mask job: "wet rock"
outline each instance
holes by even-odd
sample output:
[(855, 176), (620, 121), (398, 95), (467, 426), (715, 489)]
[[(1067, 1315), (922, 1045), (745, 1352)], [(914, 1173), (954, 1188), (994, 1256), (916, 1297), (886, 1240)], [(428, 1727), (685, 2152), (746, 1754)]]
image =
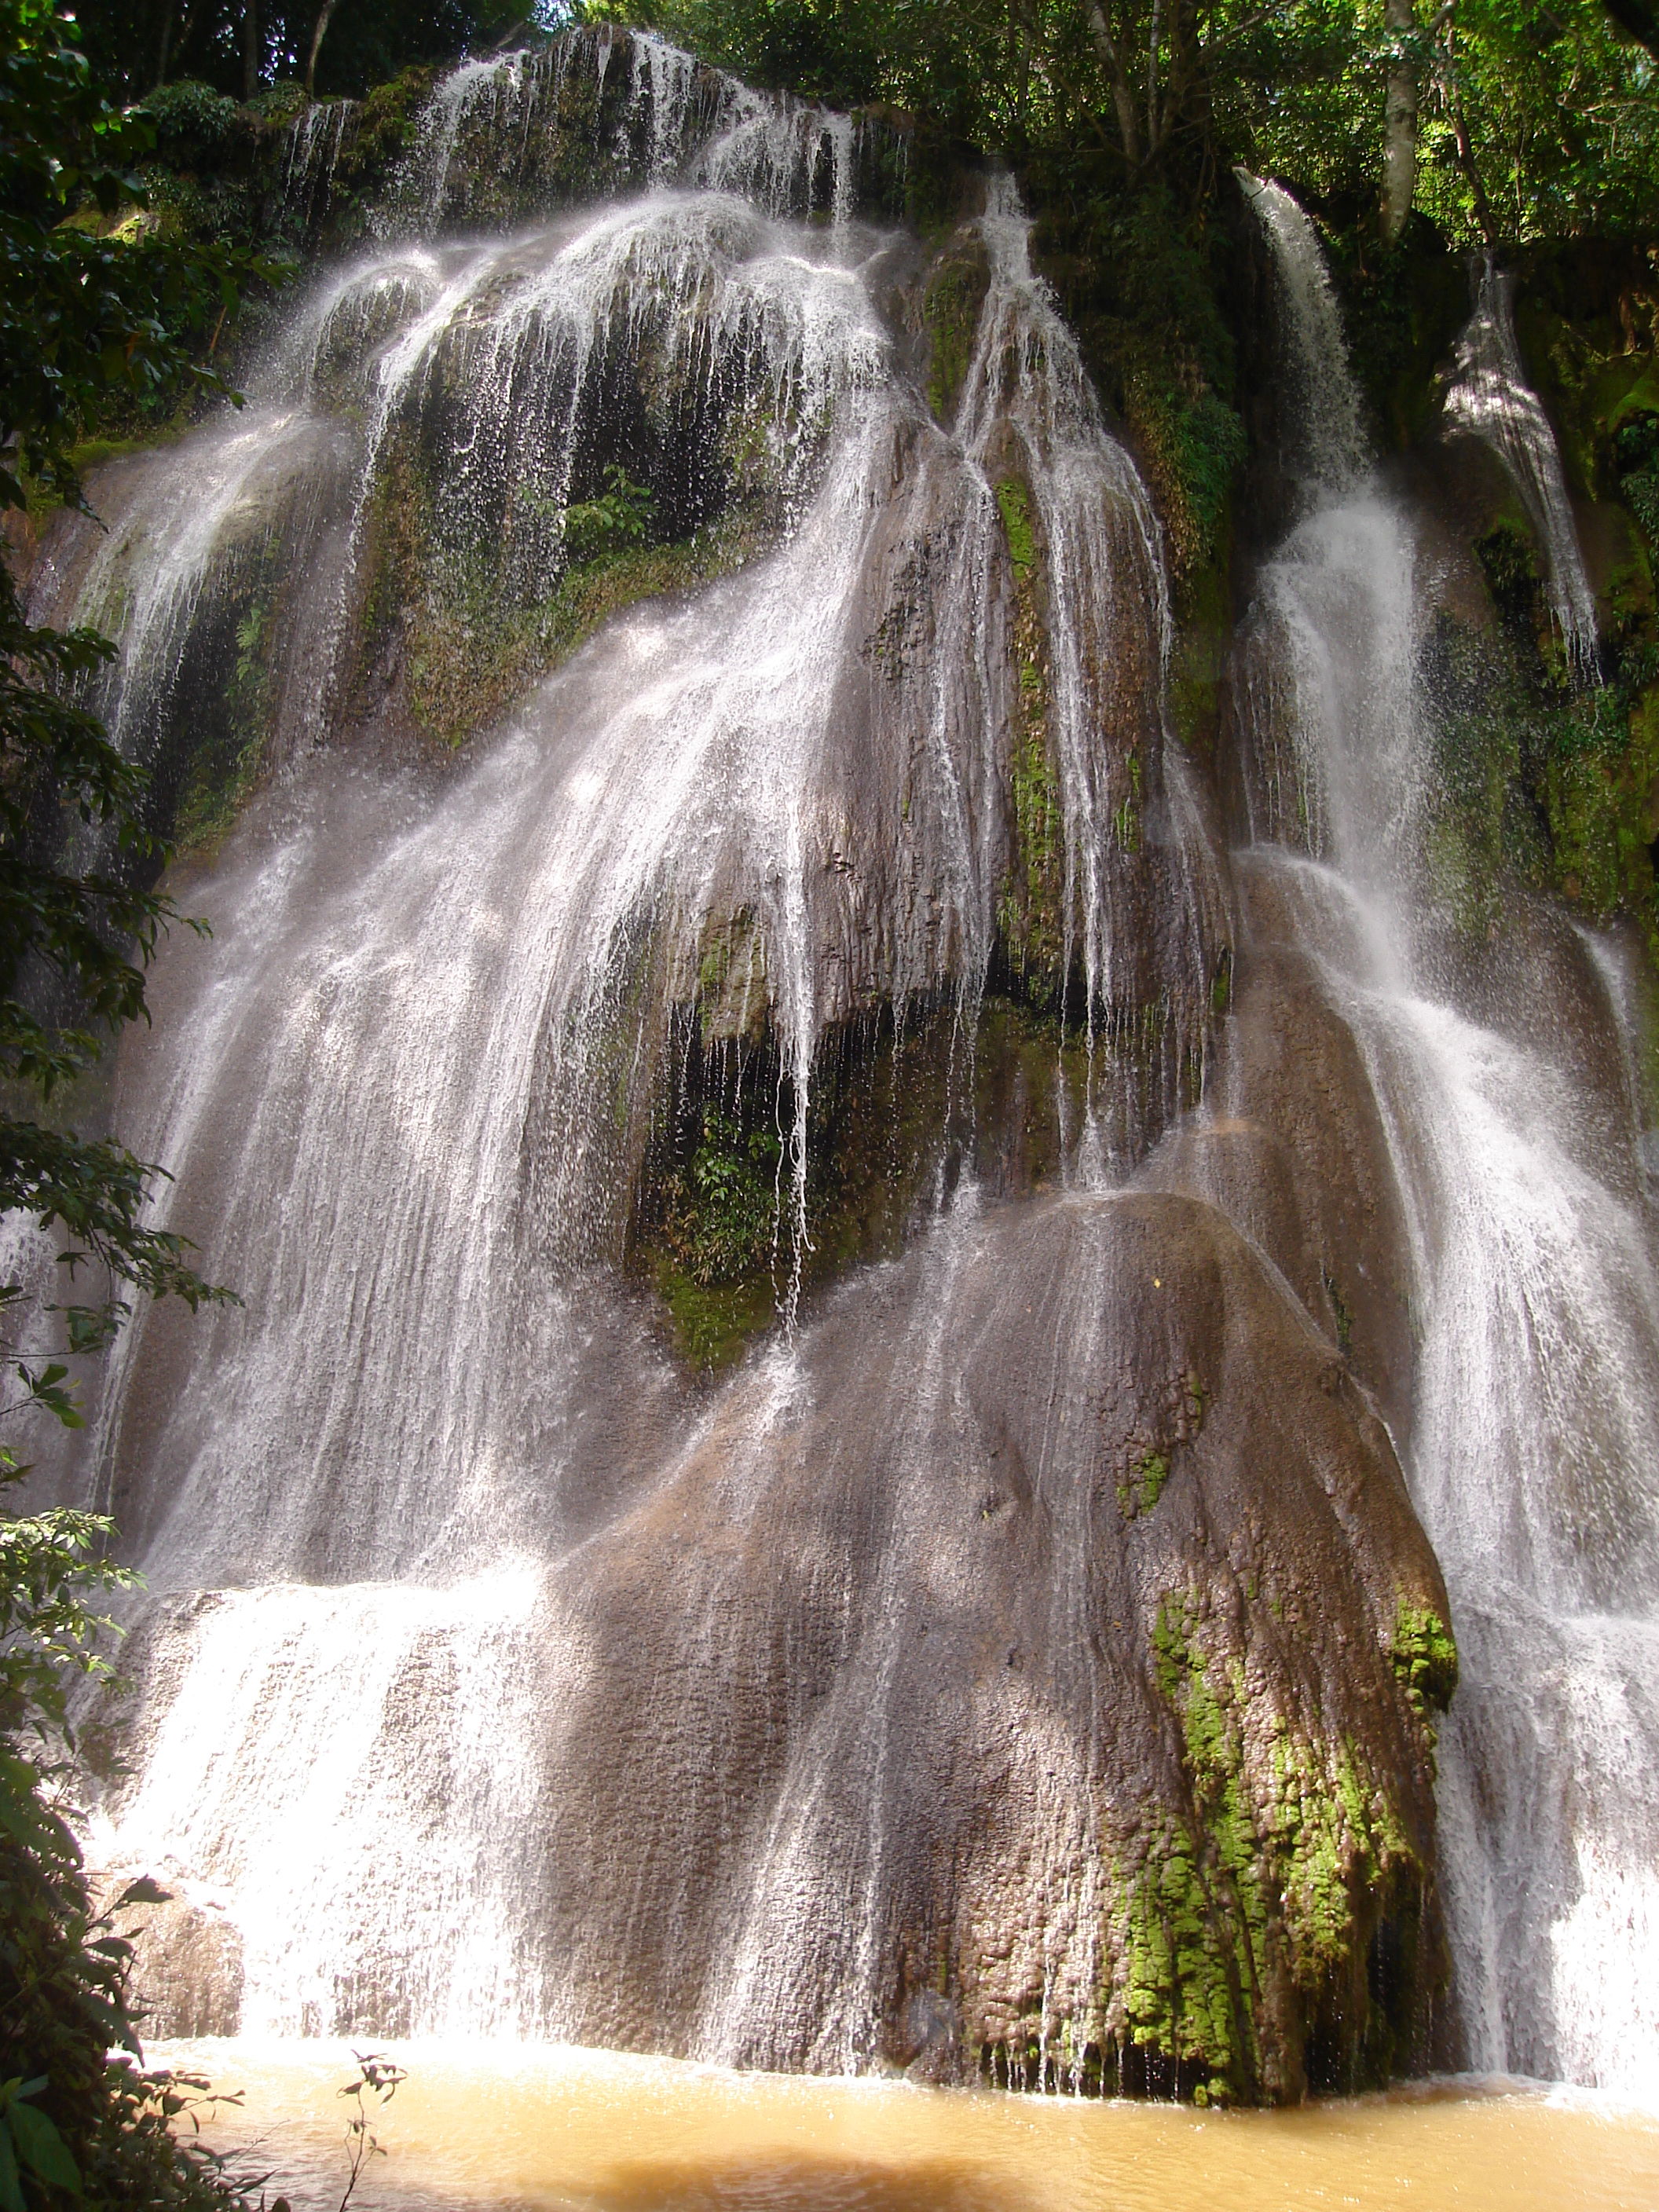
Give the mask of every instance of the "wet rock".
[(92, 1887), (96, 1909), (111, 1913), (115, 1928), (133, 1942), (132, 1985), (141, 1995), (140, 2031), (147, 2040), (234, 2035), (240, 2024), (244, 1978), (242, 1934), (219, 1901), (170, 1893), (163, 1883), (145, 1885), (161, 1893), (163, 1902), (118, 1905), (132, 1877), (94, 1875)]
[(1383, 1430), (1332, 1350), (1223, 1215), (1188, 1198), (1056, 1199), (942, 1226), (902, 1263), (844, 1291), (792, 1359), (758, 1363), (729, 1385), (688, 1460), (585, 1553), (580, 1601), (595, 1662), (544, 1781), (561, 1832), (580, 1829), (580, 1863), (550, 1866), (545, 1911), (568, 2031), (586, 2040), (682, 2050), (750, 2064), (830, 2067), (930, 2036), (912, 1991), (933, 1985), (960, 2010), (963, 2045), (995, 2078), (1198, 2086), (1216, 2095), (1298, 2096), (1307, 2086), (1379, 2078), (1408, 2055), (1435, 1973), (1431, 1736), (1392, 1657), (1401, 1606), (1444, 1620), (1445, 1596)]
[(1341, 1012), (1329, 1002), (1315, 964), (1297, 945), (1292, 889), (1265, 862), (1241, 867), (1245, 924), (1231, 1018), (1209, 1093), (1210, 1109), (1183, 1122), (1144, 1173), (1156, 1187), (1188, 1189), (1220, 1206), (1281, 1272), (1312, 1318), (1370, 1390), (1401, 1445), (1409, 1433), (1413, 1353), (1409, 1315), (1409, 1252), (1393, 1164), (1369, 1069)]

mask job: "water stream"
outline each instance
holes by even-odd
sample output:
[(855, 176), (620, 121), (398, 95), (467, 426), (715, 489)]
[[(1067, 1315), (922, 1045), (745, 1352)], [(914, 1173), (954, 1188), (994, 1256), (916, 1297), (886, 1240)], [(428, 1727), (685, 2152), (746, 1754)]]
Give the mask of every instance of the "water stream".
[[(1427, 859), (1436, 784), (1423, 649), (1432, 593), (1411, 514), (1376, 475), (1356, 480), (1337, 444), (1312, 511), (1267, 567), (1245, 649), (1257, 773), (1249, 871), (1263, 876), (1361, 1051), (1382, 1114), (1411, 1238), (1415, 1409), (1407, 1469), (1449, 1583), (1461, 1644), (1463, 1679), (1441, 1743), (1442, 1851), (1465, 2049), (1475, 2066), (1635, 2089), (1652, 2081), (1659, 2058), (1654, 1835), (1659, 1832), (1659, 1290), (1637, 1117), (1609, 1114), (1595, 1060), (1620, 1031), (1613, 955), (1524, 904), (1498, 943), (1470, 960), (1452, 951)], [(1585, 666), (1593, 663), (1594, 618), (1547, 422), (1520, 378), (1504, 280), (1487, 276), (1449, 412), (1494, 441), (1534, 497), (1565, 634)], [(1326, 297), (1312, 225), (1280, 192), (1266, 216), (1285, 289), (1304, 303), (1287, 321), (1304, 386), (1328, 418), (1350, 422), (1357, 410), (1340, 342), (1310, 347)]]

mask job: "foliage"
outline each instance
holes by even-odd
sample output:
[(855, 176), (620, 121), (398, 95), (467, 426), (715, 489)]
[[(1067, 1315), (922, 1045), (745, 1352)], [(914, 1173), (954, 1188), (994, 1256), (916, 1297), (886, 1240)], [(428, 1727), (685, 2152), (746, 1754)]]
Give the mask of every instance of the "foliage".
[[(27, 623), (9, 570), (0, 570), (0, 1071), (11, 1110), (0, 1117), (0, 1209), (23, 1212), (55, 1236), (70, 1281), (88, 1266), (98, 1285), (88, 1303), (49, 1307), (70, 1357), (105, 1346), (128, 1311), (120, 1287), (199, 1301), (225, 1297), (190, 1266), (185, 1241), (143, 1218), (155, 1173), (118, 1144), (18, 1115), (30, 1097), (43, 1108), (90, 1066), (111, 1035), (143, 1013), (143, 969), (174, 908), (151, 887), (166, 854), (141, 825), (145, 780), (73, 696), (112, 654), (108, 642), (83, 629), (60, 635)], [(69, 1692), (77, 1678), (104, 1676), (102, 1599), (133, 1580), (104, 1555), (112, 1528), (101, 1516), (62, 1509), (0, 1521), (0, 2212), (44, 2212), (48, 2206), (201, 2208), (237, 2201), (211, 2155), (177, 2145), (172, 2130), (200, 2087), (108, 2057), (113, 2046), (137, 2052), (128, 1990), (131, 1938), (94, 1911), (79, 1850), (58, 1798), (73, 1744)], [(154, 144), (149, 120), (113, 112), (95, 87), (69, 25), (36, 0), (0, 1), (0, 507), (23, 507), (29, 483), (80, 504), (73, 447), (118, 396), (137, 403), (222, 381), (197, 353), (207, 323), (272, 266), (223, 247), (168, 245), (148, 228), (133, 162)], [(78, 1419), (64, 1359), (24, 1352), (8, 1346), (19, 1393), (0, 1414), (29, 1405), (73, 1425)], [(24, 1307), (21, 1285), (0, 1285), (0, 1318), (14, 1327)], [(27, 1472), (0, 1445), (0, 1484)], [(112, 1909), (159, 1899), (140, 1884)]]
[(98, 1648), (100, 1638), (112, 1631), (112, 1622), (91, 1607), (104, 1594), (135, 1586), (137, 1576), (101, 1555), (112, 1526), (105, 1517), (64, 1507), (34, 1515), (0, 1520), (0, 1731), (15, 1742), (33, 1737), (48, 1759), (58, 1745), (72, 1741), (67, 1708), (68, 1692), (77, 1677), (108, 1680), (112, 1669)]
[(846, 104), (880, 99), (916, 112), (926, 131), (1025, 160), (1036, 150), (1085, 167), (1104, 155), (1124, 182), (1160, 173), (1208, 193), (1231, 162), (1278, 173), (1306, 194), (1354, 210), (1374, 200), (1381, 167), (1385, 78), (1403, 62), (1419, 82), (1421, 109), (1419, 205), (1456, 238), (1511, 237), (1650, 227), (1659, 206), (1653, 54), (1620, 27), (1620, 9), (1528, 0), (1458, 0), (1419, 10), (1418, 28), (1391, 31), (1382, 0), (1054, 0), (921, 6), (889, 0), (586, 0), (586, 15), (648, 21), (714, 61), (758, 80)]
[(72, 2201), (90, 2212), (118, 2212), (139, 2203), (160, 2212), (227, 2212), (249, 2204), (216, 2154), (174, 2133), (209, 2101), (204, 2081), (141, 2065), (129, 1987), (133, 1932), (116, 1923), (131, 1908), (167, 1902), (148, 1879), (130, 1884), (102, 1913), (94, 1908), (79, 1848), (60, 1799), (73, 1742), (66, 1694), (76, 1677), (109, 1677), (98, 1641), (111, 1624), (94, 1607), (136, 1578), (100, 1555), (111, 1525), (100, 1516), (63, 1510), (0, 1522), (0, 2212), (50, 2212)]
[(606, 489), (592, 501), (572, 503), (563, 510), (563, 542), (573, 562), (585, 562), (620, 552), (645, 542), (653, 523), (654, 502), (651, 492), (631, 481), (624, 469), (613, 464), (605, 468)]
[(670, 1196), (664, 1241), (694, 1282), (703, 1287), (731, 1281), (769, 1266), (779, 1233), (781, 1146), (777, 1135), (764, 1128), (744, 1131), (732, 1117), (713, 1108), (705, 1111), (700, 1139)]
[[(319, 0), (266, 0), (253, 10), (254, 39), (249, 43), (245, 0), (83, 0), (78, 11), (86, 49), (104, 82), (125, 100), (151, 94), (157, 85), (187, 77), (219, 92), (250, 99), (275, 80), (304, 79), (320, 10)], [(536, 29), (539, 13), (531, 0), (340, 0), (329, 9), (318, 58), (316, 86), (319, 93), (360, 94), (412, 64), (432, 63), (510, 41)]]
[(1417, 204), (1454, 239), (1494, 243), (1583, 234), (1628, 234), (1652, 228), (1659, 206), (1659, 95), (1652, 57), (1620, 36), (1606, 14), (1592, 6), (1542, 6), (1534, 0), (1457, 0), (1427, 45), (1425, 75), (1431, 92), (1424, 118)]
[[(358, 2071), (353, 2081), (342, 2087), (337, 2094), (349, 2101), (352, 2108), (347, 2128), (348, 2178), (337, 2212), (347, 2212), (363, 2171), (374, 2156), (386, 2154), (372, 2125), (374, 2112), (388, 2105), (407, 2074), (383, 2054), (354, 2052)], [(364, 2100), (374, 2099), (373, 2107)]]
[(157, 239), (145, 222), (137, 163), (154, 148), (155, 128), (146, 116), (114, 112), (97, 86), (68, 26), (40, 0), (0, 0), (0, 505), (21, 505), (23, 475), (71, 500), (79, 496), (70, 448), (98, 423), (113, 398), (139, 403), (187, 383), (224, 392), (224, 379), (198, 356), (197, 341), (250, 280), (282, 275), (276, 264), (212, 244), (180, 248)]
[[(225, 388), (192, 349), (210, 311), (234, 303), (240, 283), (278, 273), (270, 264), (222, 248), (170, 246), (130, 225), (94, 235), (64, 220), (92, 210), (102, 222), (143, 203), (130, 161), (151, 143), (151, 125), (109, 109), (63, 23), (35, 0), (0, 1), (0, 506), (22, 507), (27, 477), (79, 503), (73, 447), (114, 392), (138, 399), (187, 384)], [(151, 887), (165, 853), (143, 826), (143, 772), (122, 757), (74, 694), (113, 652), (89, 630), (58, 633), (27, 623), (9, 572), (0, 576), (0, 1070), (13, 1098), (47, 1103), (94, 1062), (109, 1035), (143, 1013), (143, 969), (175, 909)], [(222, 1297), (188, 1265), (184, 1240), (143, 1219), (154, 1172), (120, 1146), (9, 1114), (0, 1117), (0, 1209), (22, 1212), (59, 1237), (68, 1278), (91, 1262), (100, 1282), (198, 1302)], [(55, 1308), (71, 1356), (99, 1349), (125, 1319), (127, 1304), (110, 1288), (104, 1296)], [(63, 1364), (23, 1355), (13, 1365), (26, 1397), (72, 1424)], [(0, 1285), (0, 1316), (20, 1309), (20, 1287)]]

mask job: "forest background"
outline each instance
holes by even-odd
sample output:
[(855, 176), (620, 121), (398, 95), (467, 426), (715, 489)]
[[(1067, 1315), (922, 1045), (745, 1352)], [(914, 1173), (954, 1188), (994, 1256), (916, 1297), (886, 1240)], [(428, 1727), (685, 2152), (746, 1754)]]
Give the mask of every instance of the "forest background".
[[(1012, 166), (1038, 218), (1038, 248), (1159, 495), (1186, 635), (1224, 635), (1235, 609), (1240, 485), (1252, 451), (1226, 213), (1236, 164), (1288, 183), (1324, 228), (1382, 442), (1407, 446), (1468, 295), (1468, 256), (1492, 251), (1525, 270), (1537, 301), (1531, 364), (1557, 413), (1577, 490), (1624, 517), (1628, 544), (1608, 590), (1601, 684), (1575, 689), (1552, 649), (1531, 553), (1514, 531), (1479, 548), (1516, 648), (1496, 713), (1462, 718), (1471, 841), (1521, 819), (1532, 842), (1504, 857), (1598, 920), (1622, 911), (1659, 942), (1659, 652), (1651, 575), (1659, 538), (1659, 12), (1636, 0), (86, 0), (76, 21), (36, 0), (0, 0), (0, 489), (22, 542), (112, 447), (171, 431), (202, 404), (222, 404), (242, 347), (264, 326), (304, 240), (271, 234), (269, 214), (287, 127), (313, 97), (360, 99), (356, 188), (367, 194), (397, 159), (441, 64), (543, 38), (572, 20), (641, 23), (750, 81), (886, 115), (910, 140), (913, 214), (926, 227), (948, 222), (963, 175), (990, 158)], [(109, 1137), (68, 1128), (61, 1100), (143, 1003), (143, 965), (173, 914), (160, 889), (167, 830), (148, 811), (143, 772), (113, 755), (76, 690), (109, 647), (29, 628), (9, 574), (0, 574), (0, 1207), (58, 1225), (90, 1253), (98, 1291), (60, 1308), (68, 1364), (5, 1346), (14, 1401), (76, 1420), (73, 1365), (108, 1343), (134, 1295), (218, 1296), (182, 1249), (142, 1225), (152, 1170)], [(191, 2089), (105, 2061), (138, 2027), (120, 1920), (96, 1911), (65, 1811), (71, 1682), (96, 1668), (112, 1529), (88, 1515), (47, 1512), (0, 1521), (0, 2210), (242, 2201), (232, 2179), (167, 2148)], [(74, 822), (100, 822), (125, 858), (100, 873), (72, 860)], [(1206, 685), (1176, 671), (1184, 734), (1204, 737)], [(0, 1318), (19, 1308), (16, 1286), (0, 1285)]]

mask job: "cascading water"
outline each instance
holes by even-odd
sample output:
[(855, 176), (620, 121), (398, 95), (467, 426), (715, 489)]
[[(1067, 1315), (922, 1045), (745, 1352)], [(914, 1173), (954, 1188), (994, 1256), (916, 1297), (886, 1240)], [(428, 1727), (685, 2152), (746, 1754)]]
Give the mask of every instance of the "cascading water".
[(1360, 481), (1366, 472), (1366, 452), (1357, 393), (1348, 378), (1328, 374), (1326, 365), (1342, 356), (1343, 343), (1340, 311), (1314, 232), (1297, 202), (1280, 185), (1240, 169), (1234, 173), (1273, 243), (1283, 368), (1287, 383), (1284, 407), (1291, 434), (1286, 440), (1285, 464), (1291, 473), (1305, 480), (1313, 495)]
[[(1425, 887), (1436, 823), (1420, 688), (1423, 586), (1411, 526), (1369, 478), (1334, 294), (1296, 203), (1253, 186), (1278, 254), (1300, 520), (1264, 576), (1234, 684), (1255, 842), (1230, 869), (1164, 713), (1173, 625), (1156, 514), (1045, 283), (1012, 183), (978, 179), (955, 231), (932, 244), (857, 216), (882, 133), (708, 72), (653, 38), (597, 30), (459, 69), (438, 86), (378, 204), (363, 209), (353, 120), (299, 123), (277, 196), (337, 253), (249, 374), (249, 408), (104, 472), (105, 535), (65, 517), (37, 568), (35, 606), (119, 631), (103, 707), (186, 835), (181, 895), (216, 934), (169, 945), (154, 975), (155, 1029), (124, 1044), (117, 1125), (173, 1172), (164, 1212), (247, 1303), (207, 1316), (142, 1315), (110, 1363), (86, 1474), (149, 1577), (128, 1648), (127, 1775), (97, 1808), (100, 1855), (175, 1888), (146, 1967), (167, 2018), (204, 2029), (548, 2036), (753, 2063), (1288, 2098), (1424, 2063), (1438, 1911), (1430, 1714), (1450, 1686), (1445, 1590), (1365, 1382), (1411, 1443), (1420, 1503), (1455, 1567), (1471, 1690), (1443, 1740), (1454, 1923), (1473, 2050), (1581, 2070), (1559, 2001), (1545, 2042), (1486, 2040), (1478, 1921), (1517, 1842), (1523, 1723), (1559, 1793), (1616, 1791), (1616, 1761), (1562, 1753), (1540, 1654), (1588, 1638), (1611, 1699), (1650, 1566), (1642, 1397), (1653, 1331), (1628, 1079), (1598, 948), (1537, 910), (1504, 956), (1602, 1040), (1617, 1105), (1594, 1116), (1565, 1050), (1453, 1012), (1470, 957)], [(1532, 1856), (1506, 1945), (1559, 1921), (1565, 1841)], [(1580, 1919), (1601, 1927), (1636, 1880), (1609, 1814)], [(726, 1297), (748, 1353), (715, 1376), (690, 1331)], [(1305, 1066), (1314, 1105), (1276, 1146), (1267, 1123)], [(1315, 1250), (1321, 1206), (1364, 1249)], [(1370, 1139), (1327, 1142), (1372, 1098)]]
[(1595, 605), (1583, 559), (1553, 429), (1538, 398), (1527, 381), (1514, 327), (1512, 275), (1498, 270), (1488, 256), (1479, 280), (1474, 312), (1458, 344), (1454, 372), (1444, 395), (1446, 422), (1486, 444), (1499, 459), (1516, 487), (1545, 558), (1549, 606), (1567, 653), (1569, 666), (1581, 681), (1595, 681), (1597, 671)]
[[(1659, 2053), (1659, 1893), (1651, 1852), (1659, 1808), (1659, 1279), (1607, 951), (1528, 901), (1482, 950), (1458, 943), (1436, 892), (1431, 853), (1436, 789), (1431, 703), (1422, 676), (1431, 582), (1410, 517), (1380, 483), (1328, 464), (1322, 497), (1266, 568), (1242, 653), (1240, 713), (1255, 758), (1246, 885), (1263, 937), (1297, 948), (1358, 1043), (1385, 1130), (1409, 1237), (1413, 1411), (1407, 1463), (1418, 1505), (1449, 1579), (1463, 1674), (1440, 1744), (1443, 1864), (1464, 2057), (1474, 2066), (1633, 2089), (1651, 2083)], [(1583, 665), (1593, 661), (1594, 618), (1547, 420), (1520, 376), (1503, 282), (1489, 276), (1448, 405), (1453, 418), (1497, 441), (1536, 514), (1565, 635)], [(1306, 389), (1333, 417), (1354, 420), (1357, 405), (1340, 348), (1307, 344), (1327, 297), (1312, 227), (1282, 192), (1256, 200), (1292, 310), (1285, 324)]]
[[(250, 413), (112, 479), (100, 547), (68, 526), (38, 586), (123, 630), (109, 708), (125, 745), (159, 760), (193, 712), (192, 654), (274, 685), (265, 788), (208, 873), (213, 948), (170, 947), (123, 1079), (123, 1130), (177, 1176), (166, 1208), (247, 1303), (188, 1328), (161, 1310), (135, 1326), (107, 1382), (96, 1474), (150, 1581), (128, 1654), (143, 1684), (130, 1730), (134, 1770), (97, 1816), (105, 1860), (164, 1871), (191, 1911), (234, 1930), (223, 1987), (158, 1984), (181, 2013), (261, 2030), (549, 2033), (775, 2063), (865, 2066), (902, 2034), (951, 2039), (925, 2002), (927, 1946), (960, 1943), (980, 2025), (1078, 2078), (1124, 2030), (1130, 1938), (1114, 1885), (1148, 1847), (1124, 1765), (1187, 1785), (1144, 1659), (1103, 1690), (1098, 1617), (1136, 1643), (1165, 1598), (1158, 1530), (1115, 1565), (1088, 1533), (1131, 1492), (1077, 1475), (1106, 1449), (1127, 1469), (1263, 1419), (1249, 1391), (1206, 1422), (1194, 1355), (1159, 1339), (1154, 1404), (1133, 1371), (1099, 1398), (1134, 1251), (1166, 1216), (1232, 1342), (1254, 1307), (1296, 1392), (1310, 1355), (1237, 1248), (1176, 1204), (1083, 1197), (1013, 1224), (984, 1216), (970, 1170), (909, 1257), (804, 1315), (811, 1114), (823, 1039), (877, 1004), (902, 1029), (942, 1003), (970, 1036), (1008, 875), (1009, 580), (994, 478), (1018, 467), (1044, 561), (1065, 965), (1080, 971), (1088, 1063), (1066, 1165), (1083, 1184), (1135, 1158), (1198, 1079), (1222, 901), (1180, 763), (1164, 760), (1168, 608), (1152, 509), (1028, 255), (1028, 225), (1006, 185), (970, 232), (985, 294), (954, 428), (933, 418), (878, 304), (911, 249), (850, 220), (851, 125), (715, 86), (699, 145), (690, 64), (641, 40), (630, 67), (647, 173), (698, 181), (471, 245), (410, 240), (402, 210), (457, 205), (456, 147), (476, 124), (527, 145), (524, 102), (573, 64), (542, 57), (467, 66), (434, 95), (378, 248), (320, 278), (255, 381)], [(689, 1390), (619, 1260), (678, 1006), (775, 1040), (780, 1339), (716, 1389)], [(601, 488), (602, 432), (618, 420), (703, 589), (634, 608), (518, 703), (471, 763), (319, 745), (416, 690), (441, 613), (459, 651), (506, 637), (532, 671), (568, 609), (567, 515)], [(1410, 1546), (1379, 1443), (1311, 1396), (1308, 1429), (1379, 1491), (1379, 1535), (1346, 1538), (1297, 1462), (1281, 1486), (1316, 1526), (1304, 1549), (1373, 1640), (1374, 1549)], [(1381, 1645), (1329, 1704), (1297, 1688), (1297, 1720), (1387, 1701)], [(423, 528), (428, 580), (388, 621), (399, 534)], [(1388, 1709), (1389, 1765), (1415, 1772), (1409, 1729)], [(1007, 1936), (1010, 1854), (1030, 1905)], [(809, 230), (776, 211), (818, 201), (833, 221)]]

